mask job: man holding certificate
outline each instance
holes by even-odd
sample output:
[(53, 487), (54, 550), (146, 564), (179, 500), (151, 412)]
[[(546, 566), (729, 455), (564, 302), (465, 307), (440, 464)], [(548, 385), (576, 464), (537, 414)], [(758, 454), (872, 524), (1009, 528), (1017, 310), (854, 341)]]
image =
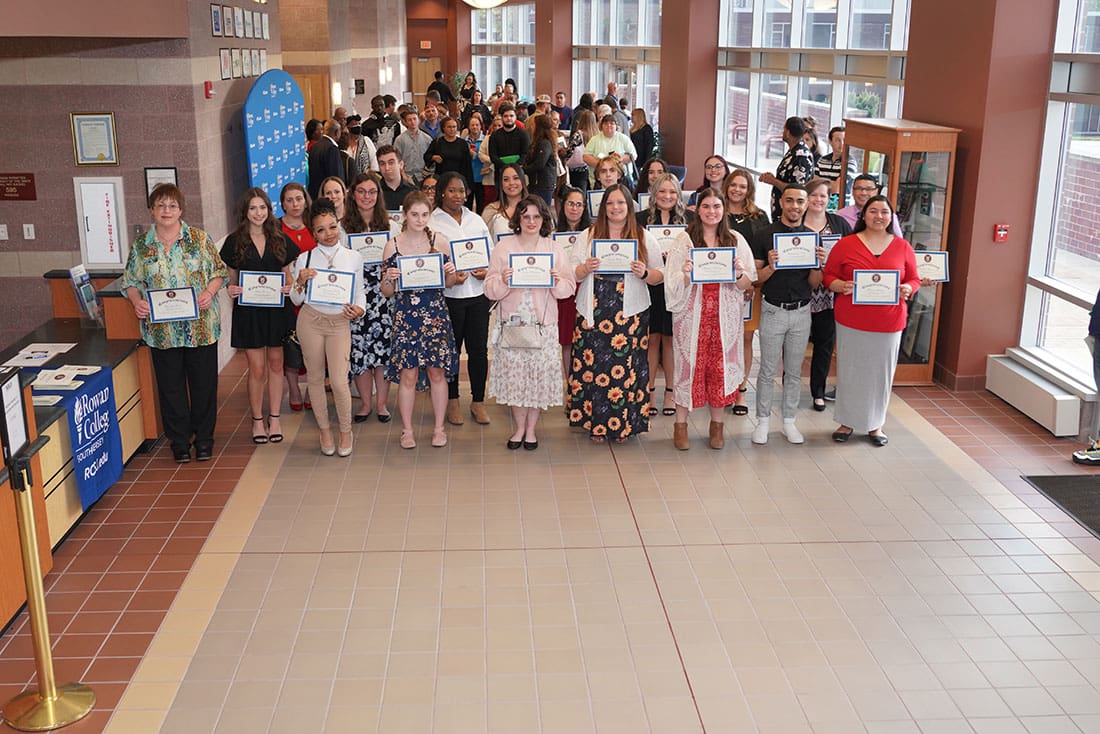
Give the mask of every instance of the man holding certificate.
[(805, 440), (795, 424), (801, 389), (801, 369), (811, 329), (811, 290), (822, 281), (817, 259), (824, 254), (815, 245), (817, 236), (801, 222), (807, 205), (808, 193), (803, 183), (789, 183), (779, 197), (781, 215), (777, 221), (758, 232), (752, 244), (762, 298), (759, 334), (761, 353), (757, 384), (756, 424), (751, 437), (753, 444), (767, 444), (772, 406), (773, 384), (782, 360), (784, 370), (782, 397), (783, 434), (791, 444), (801, 444)]
[(837, 327), (837, 353), (838, 381), (835, 419), (841, 425), (831, 436), (838, 442), (846, 442), (854, 431), (866, 432), (874, 446), (886, 446), (888, 439), (881, 429), (885, 421), (902, 334), (907, 322), (907, 302), (920, 287), (920, 278), (913, 250), (909, 244), (890, 230), (894, 215), (890, 201), (885, 196), (875, 196), (866, 201), (853, 235), (842, 238), (834, 247), (825, 266), (824, 283), (836, 295), (834, 308)]
[(190, 462), (192, 437), (198, 461), (212, 459), (216, 418), (218, 377), (217, 342), (220, 336), (220, 317), (216, 295), (227, 275), (226, 267), (208, 234), (201, 230), (189, 227), (182, 219), (185, 198), (179, 188), (172, 184), (159, 184), (150, 195), (149, 202), (153, 225), (131, 246), (123, 279), (123, 290), (140, 322), (144, 342), (150, 347), (157, 384), (163, 425), (177, 463)]

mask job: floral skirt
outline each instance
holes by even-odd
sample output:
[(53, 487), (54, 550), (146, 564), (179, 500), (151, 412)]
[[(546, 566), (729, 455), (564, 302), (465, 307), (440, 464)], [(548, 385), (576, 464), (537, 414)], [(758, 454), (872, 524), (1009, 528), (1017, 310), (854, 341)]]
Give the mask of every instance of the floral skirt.
[(648, 310), (626, 318), (622, 312), (624, 285), (620, 279), (596, 278), (594, 284), (595, 301), (592, 324), (588, 324), (578, 315), (574, 334), (569, 384), (570, 409), (569, 414), (570, 425), (586, 429), (594, 436), (623, 438), (647, 432), (649, 427), (648, 361)]

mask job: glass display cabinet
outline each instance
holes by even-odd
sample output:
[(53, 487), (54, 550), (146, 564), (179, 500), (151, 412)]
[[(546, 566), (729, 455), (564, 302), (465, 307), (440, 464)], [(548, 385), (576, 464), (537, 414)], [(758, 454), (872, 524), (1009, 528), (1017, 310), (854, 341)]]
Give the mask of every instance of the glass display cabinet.
[[(916, 251), (949, 251), (946, 235), (948, 229), (956, 148), (959, 129), (899, 119), (858, 119), (845, 119), (845, 176), (848, 169), (847, 160), (855, 161), (854, 170), (875, 175), (894, 205), (904, 237)], [(902, 336), (895, 384), (906, 385), (931, 384), (933, 371), (940, 304), (940, 284), (921, 288), (909, 305), (909, 320)], [(845, 181), (845, 190), (850, 190), (850, 184)]]

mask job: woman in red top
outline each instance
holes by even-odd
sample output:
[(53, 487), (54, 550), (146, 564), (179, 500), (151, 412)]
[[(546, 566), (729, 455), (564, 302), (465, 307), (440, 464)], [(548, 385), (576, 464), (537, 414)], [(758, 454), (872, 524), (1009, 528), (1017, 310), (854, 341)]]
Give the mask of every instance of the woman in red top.
[[(866, 431), (875, 446), (886, 446), (888, 439), (881, 429), (884, 424), (897, 361), (901, 335), (907, 320), (907, 302), (920, 286), (913, 250), (907, 242), (889, 231), (895, 214), (889, 200), (882, 195), (873, 197), (866, 202), (852, 234), (840, 240), (832, 250), (824, 269), (823, 282), (835, 295), (834, 313), (837, 326), (837, 347), (838, 383), (835, 419), (841, 426), (831, 435), (836, 442), (846, 442), (855, 430)], [(854, 275), (855, 270), (894, 270), (899, 272), (899, 297), (897, 305), (858, 305), (853, 303)]]
[[(299, 253), (304, 253), (316, 248), (316, 242), (304, 220), (311, 205), (310, 197), (303, 184), (292, 182), (285, 185), (280, 192), (280, 201), (284, 214), (280, 221), (283, 233), (297, 246)], [(286, 367), (284, 371), (287, 381), (290, 407), (294, 411), (301, 411), (303, 407), (303, 396), (298, 382), (300, 374), (304, 374), (304, 368), (294, 367)], [(306, 409), (311, 409), (311, 404), (305, 403)]]

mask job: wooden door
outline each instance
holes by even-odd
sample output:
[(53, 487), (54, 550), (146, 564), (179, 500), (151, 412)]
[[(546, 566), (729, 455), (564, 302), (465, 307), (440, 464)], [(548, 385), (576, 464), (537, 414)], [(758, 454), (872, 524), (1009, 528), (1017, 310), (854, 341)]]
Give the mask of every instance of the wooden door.
[(418, 109), (422, 109), (425, 103), (428, 86), (433, 82), (435, 72), (441, 69), (441, 57), (425, 57), (420, 56), (411, 58), (411, 87), (413, 94), (413, 103), (417, 105)]
[(306, 111), (305, 120), (316, 119), (323, 121), (327, 120), (332, 113), (330, 79), (329, 75), (324, 73), (291, 73), (292, 78), (297, 82), (303, 94)]

